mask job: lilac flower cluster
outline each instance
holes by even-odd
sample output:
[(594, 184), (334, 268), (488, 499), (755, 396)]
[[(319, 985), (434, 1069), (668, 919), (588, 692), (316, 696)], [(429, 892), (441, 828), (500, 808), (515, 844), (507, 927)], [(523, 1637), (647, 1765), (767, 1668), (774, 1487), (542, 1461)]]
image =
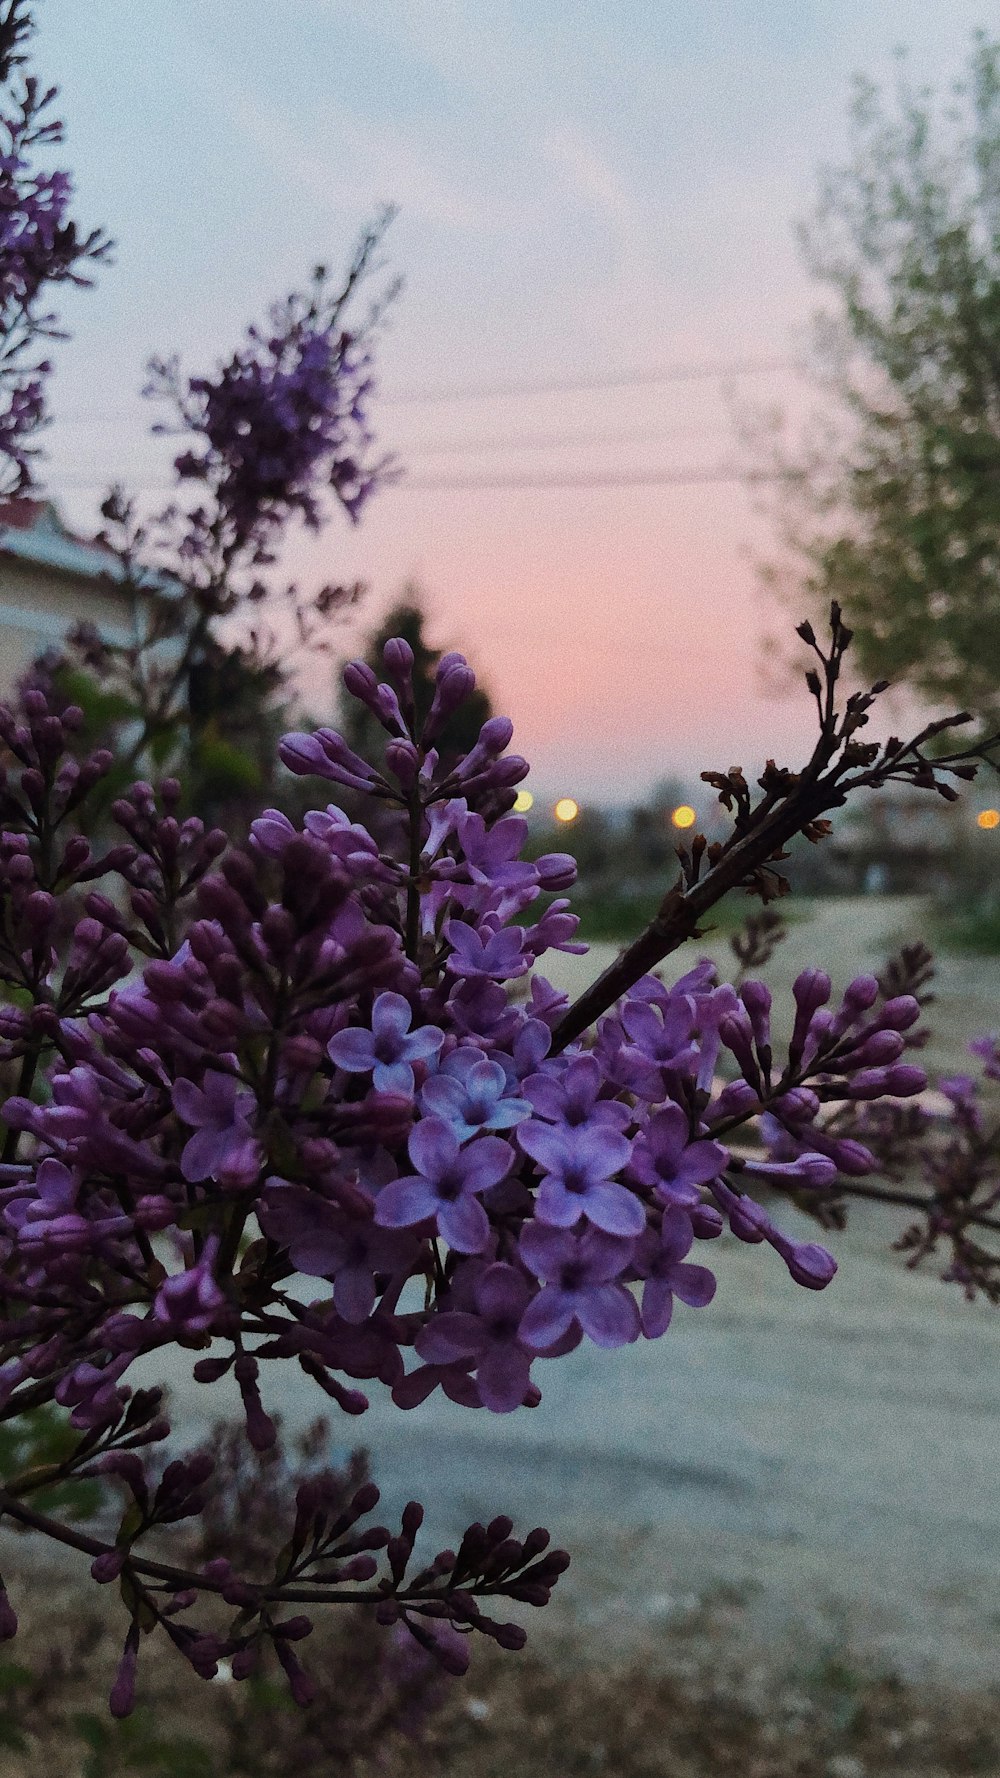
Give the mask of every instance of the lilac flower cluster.
[(174, 461), (179, 482), (201, 485), (209, 499), (187, 516), (184, 552), (190, 564), (224, 561), (228, 567), (241, 554), (257, 565), (272, 561), (275, 539), (295, 515), (313, 530), (321, 524), (320, 488), (329, 487), (353, 521), (390, 468), (387, 462), (370, 460), (373, 437), (366, 414), (373, 383), (372, 341), (378, 314), (359, 327), (346, 325), (344, 311), (389, 220), (387, 212), (364, 237), (342, 291), (331, 293), (325, 268), (317, 268), (310, 289), (273, 306), (266, 327), (250, 326), (243, 346), (211, 376), (183, 377), (176, 359), (152, 359), (145, 394), (167, 400), (176, 415), (171, 430), (181, 430), (191, 440)]
[[(127, 1577), (138, 1630), (160, 1625), (199, 1673), (225, 1655), (242, 1675), (269, 1641), (298, 1698), (310, 1689), (289, 1643), (308, 1633), (309, 1619), (275, 1620), (276, 1603), (365, 1597), (456, 1667), (471, 1627), (514, 1647), (521, 1633), (483, 1617), (475, 1598), (494, 1593), (543, 1604), (565, 1561), (534, 1534), (517, 1544), (507, 1520), (411, 1574), (417, 1508), (396, 1537), (377, 1527), (360, 1544), (341, 1516), (305, 1537), (313, 1506), (301, 1504), (290, 1557), (269, 1590), (217, 1565), (196, 1574), (146, 1561), (140, 1539), (199, 1509), (200, 1471), (139, 1456), (168, 1433), (158, 1392), (131, 1389), (135, 1359), (179, 1344), (206, 1388), (232, 1374), (255, 1451), (275, 1443), (265, 1365), (293, 1362), (348, 1415), (364, 1413), (372, 1384), (411, 1410), (438, 1388), (459, 1405), (505, 1414), (538, 1402), (546, 1365), (586, 1341), (604, 1349), (665, 1335), (676, 1312), (710, 1305), (717, 1284), (698, 1247), (724, 1233), (774, 1249), (796, 1284), (821, 1290), (837, 1270), (827, 1247), (790, 1236), (748, 1186), (821, 1208), (882, 1164), (849, 1121), (920, 1093), (925, 1075), (908, 1061), (920, 1001), (861, 975), (833, 1003), (829, 976), (809, 969), (797, 978), (780, 1061), (764, 983), (729, 984), (704, 960), (672, 982), (640, 973), (587, 1031), (574, 1036), (572, 1011), (538, 969), (547, 950), (580, 950), (568, 899), (574, 862), (563, 853), (524, 859), (527, 823), (510, 810), (527, 764), (509, 751), (511, 723), (492, 716), (465, 757), (440, 759), (436, 737), (475, 682), (461, 655), (443, 656), (427, 720), (416, 722), (410, 649), (398, 639), (385, 646), (385, 679), (355, 661), (343, 677), (386, 734), (380, 760), (363, 760), (330, 728), (286, 737), (281, 754), (289, 769), (366, 796), (380, 816), (367, 827), (332, 802), (295, 825), (276, 809), (262, 813), (243, 852), (178, 813), (180, 785), (137, 783), (112, 809), (127, 841), (96, 858), (72, 823), (109, 759), (73, 764), (65, 752), (77, 714), (51, 715), (39, 691), (27, 695), (23, 721), (0, 711), (0, 733), (15, 763), (0, 793), (0, 974), (18, 993), (0, 1022), (6, 1060), (19, 1074), (2, 1110), (8, 1132), (0, 1172), (0, 1419), (54, 1400), (81, 1439), (63, 1474), (113, 1474), (129, 1497), (115, 1544), (58, 1533), (92, 1555), (96, 1579)], [(228, 1636), (213, 1639), (187, 1616), (205, 1592), (237, 1609)], [(130, 1699), (139, 1630), (127, 1642), (114, 1708)], [(8, 1489), (0, 1511), (56, 1532)]]
[(71, 178), (64, 170), (48, 170), (32, 165), (36, 151), (62, 141), (62, 124), (50, 115), (56, 89), (43, 90), (34, 77), (20, 75), (25, 62), (22, 45), (34, 27), (25, 0), (9, 0), (0, 16), (0, 163), (0, 459), (6, 467), (0, 474), (0, 490), (7, 494), (22, 491), (31, 481), (32, 439), (43, 419), (45, 383), (51, 368), (48, 359), (35, 356), (39, 338), (60, 338), (54, 317), (40, 308), (48, 286), (59, 283), (88, 284), (87, 265), (106, 257), (110, 245), (100, 230), (82, 236), (69, 213), (73, 190)]

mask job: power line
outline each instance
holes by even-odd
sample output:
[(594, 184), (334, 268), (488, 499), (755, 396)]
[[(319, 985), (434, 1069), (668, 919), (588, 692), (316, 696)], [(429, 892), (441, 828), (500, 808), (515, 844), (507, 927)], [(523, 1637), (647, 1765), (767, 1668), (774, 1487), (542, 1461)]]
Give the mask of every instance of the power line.
[(761, 374), (800, 369), (798, 362), (787, 357), (761, 360), (727, 361), (713, 363), (684, 363), (596, 375), (547, 378), (516, 383), (428, 388), (400, 392), (380, 398), (385, 406), (438, 403), (452, 401), (491, 399), (547, 393), (569, 393)]
[(717, 425), (683, 425), (676, 427), (657, 427), (610, 433), (595, 431), (509, 434), (497, 437), (478, 438), (467, 436), (451, 440), (403, 441), (393, 448), (402, 457), (436, 455), (475, 455), (491, 452), (600, 447), (656, 442), (675, 437), (702, 436), (719, 430)]
[(612, 472), (605, 471), (556, 473), (549, 475), (514, 475), (503, 477), (464, 477), (406, 478), (392, 485), (395, 491), (432, 492), (455, 491), (490, 491), (544, 489), (583, 489), (686, 486), (734, 483), (750, 485), (765, 482), (796, 479), (799, 472), (762, 472), (744, 471), (723, 465), (716, 466)]
[[(411, 458), (435, 455), (458, 456), (476, 456), (489, 453), (614, 447), (656, 442), (682, 437), (705, 437), (720, 430), (717, 423), (703, 425), (687, 424), (670, 427), (659, 426), (612, 432), (589, 430), (572, 432), (518, 433), (480, 438), (468, 435), (453, 439), (402, 440), (389, 448), (404, 463)], [(79, 473), (70, 467), (68, 474)]]
[[(383, 406), (403, 406), (528, 396), (537, 394), (583, 392), (664, 384), (676, 382), (715, 380), (739, 376), (771, 374), (802, 369), (799, 361), (789, 358), (704, 362), (694, 361), (596, 374), (559, 376), (529, 380), (477, 385), (432, 386), (379, 395), (375, 398)], [(150, 411), (139, 405), (131, 409), (105, 412), (69, 409), (53, 416), (55, 422), (69, 425), (118, 423), (135, 420), (142, 411)]]
[[(798, 479), (801, 471), (744, 472), (733, 466), (717, 465), (623, 471), (587, 471), (562, 473), (472, 477), (404, 477), (389, 486), (388, 491), (421, 492), (585, 489), (732, 484), (754, 485), (758, 483)], [(58, 477), (60, 487), (66, 489), (105, 488), (113, 478), (81, 479)], [(130, 485), (145, 492), (177, 487), (173, 480), (134, 481)]]

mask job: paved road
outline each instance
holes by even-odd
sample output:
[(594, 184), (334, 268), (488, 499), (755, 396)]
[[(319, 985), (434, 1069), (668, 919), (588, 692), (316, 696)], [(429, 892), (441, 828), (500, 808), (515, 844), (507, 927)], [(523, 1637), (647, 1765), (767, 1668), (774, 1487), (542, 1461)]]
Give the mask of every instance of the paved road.
[[(995, 1678), (1000, 1611), (1000, 1366), (1000, 1320), (927, 1274), (911, 1275), (888, 1249), (893, 1229), (880, 1208), (864, 1207), (849, 1236), (838, 1238), (841, 1272), (821, 1296), (794, 1287), (774, 1254), (725, 1240), (712, 1249), (720, 1290), (709, 1310), (685, 1311), (662, 1341), (604, 1354), (589, 1345), (541, 1370), (542, 1407), (502, 1419), (458, 1409), (439, 1396), (408, 1417), (380, 1400), (345, 1435), (368, 1442), (376, 1476), (396, 1503), (415, 1494), (433, 1502), (432, 1534), (449, 1543), (468, 1520), (509, 1509), (521, 1523), (547, 1522), (575, 1553), (564, 1598), (578, 1618), (617, 1642), (654, 1625), (678, 1624), (721, 1589), (744, 1600), (740, 1633), (783, 1660), (797, 1649), (852, 1651), (857, 1662), (972, 1681)], [(786, 977), (809, 959), (831, 959), (841, 980), (872, 959), (910, 920), (910, 904), (885, 901), (831, 904), (811, 928), (793, 928), (780, 969)], [(326, 1404), (303, 1380), (293, 1378), (272, 1401), (294, 1425), (308, 1420)], [(949, 965), (942, 992), (953, 1051), (966, 985)], [(976, 964), (975, 1013), (990, 1023), (998, 971)], [(220, 1412), (220, 1394), (180, 1387), (185, 1413)], [(560, 960), (579, 985), (607, 957)]]

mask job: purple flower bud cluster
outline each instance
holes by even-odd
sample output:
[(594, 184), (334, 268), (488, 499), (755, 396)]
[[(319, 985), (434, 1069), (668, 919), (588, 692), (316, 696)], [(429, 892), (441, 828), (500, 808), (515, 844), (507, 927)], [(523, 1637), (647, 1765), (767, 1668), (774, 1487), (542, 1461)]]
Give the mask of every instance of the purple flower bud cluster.
[(69, 214), (74, 187), (67, 171), (34, 166), (36, 152), (62, 141), (62, 124), (50, 113), (57, 91), (41, 87), (35, 76), (21, 74), (26, 60), (22, 46), (34, 28), (26, 0), (11, 0), (0, 26), (0, 351), (0, 493), (16, 494), (31, 484), (32, 440), (44, 418), (45, 383), (52, 367), (47, 357), (37, 357), (38, 340), (61, 337), (54, 316), (42, 307), (50, 284), (88, 285), (87, 264), (106, 257), (110, 244), (100, 230), (83, 236)]
[[(382, 759), (362, 762), (332, 730), (287, 737), (281, 754), (290, 770), (365, 792), (389, 819), (372, 832), (331, 803), (295, 825), (274, 809), (259, 817), (245, 852), (179, 815), (179, 785), (137, 783), (113, 808), (128, 843), (94, 861), (73, 830), (74, 812), (106, 760), (70, 767), (64, 747), (77, 715), (51, 716), (40, 693), (29, 694), (23, 723), (0, 711), (0, 731), (15, 765), (0, 793), (9, 827), (0, 844), (0, 962), (28, 1005), (5, 1009), (3, 1031), (22, 1078), (2, 1111), (9, 1135), (0, 1174), (0, 1415), (52, 1399), (66, 1409), (88, 1463), (114, 1473), (132, 1497), (117, 1543), (91, 1549), (98, 1580), (127, 1572), (139, 1627), (160, 1626), (197, 1671), (212, 1672), (222, 1647), (184, 1616), (207, 1585), (245, 1614), (226, 1648), (243, 1674), (269, 1640), (297, 1698), (310, 1689), (292, 1646), (310, 1626), (275, 1619), (268, 1601), (233, 1572), (188, 1578), (168, 1604), (150, 1602), (137, 1542), (150, 1530), (199, 1511), (203, 1475), (178, 1458), (160, 1476), (138, 1450), (166, 1435), (156, 1394), (130, 1389), (134, 1361), (171, 1344), (191, 1351), (195, 1381), (208, 1388), (232, 1373), (255, 1451), (274, 1445), (268, 1361), (293, 1362), (350, 1416), (363, 1412), (373, 1385), (410, 1410), (438, 1388), (460, 1405), (503, 1414), (538, 1402), (545, 1365), (587, 1340), (604, 1349), (665, 1335), (676, 1312), (710, 1304), (716, 1280), (695, 1247), (723, 1233), (771, 1246), (803, 1288), (824, 1288), (837, 1267), (823, 1246), (790, 1239), (745, 1188), (756, 1177), (800, 1199), (876, 1164), (861, 1142), (838, 1134), (832, 1115), (920, 1089), (924, 1076), (899, 1059), (918, 1004), (859, 977), (831, 1012), (829, 978), (811, 970), (797, 980), (786, 1063), (775, 1065), (768, 989), (747, 981), (737, 993), (704, 961), (671, 984), (643, 974), (592, 1031), (562, 1046), (556, 1033), (566, 1003), (537, 969), (547, 949), (576, 950), (569, 857), (522, 858), (528, 826), (510, 810), (527, 764), (509, 753), (510, 723), (491, 717), (464, 758), (440, 760), (434, 737), (475, 681), (461, 656), (443, 657), (427, 722), (415, 722), (410, 649), (399, 639), (385, 647), (385, 681), (354, 662), (344, 680), (386, 732)], [(521, 1633), (480, 1616), (475, 1588), (542, 1603), (558, 1574), (535, 1534), (515, 1544), (508, 1523), (474, 1532), (404, 1586), (419, 1517), (409, 1508), (400, 1535), (385, 1542), (389, 1574), (370, 1595), (385, 1623), (398, 1619), (452, 1671), (461, 1669), (472, 1627), (514, 1647)], [(331, 1581), (365, 1580), (374, 1544), (345, 1544), (310, 1497), (300, 1500), (292, 1546)], [(48, 913), (56, 892), (107, 872), (108, 892), (90, 891), (61, 952)], [(129, 1707), (137, 1646), (130, 1632), (114, 1694), (114, 1709)]]
[[(216, 559), (230, 567), (240, 553), (258, 565), (272, 560), (275, 540), (291, 518), (299, 517), (311, 530), (320, 528), (322, 489), (331, 489), (353, 522), (357, 520), (367, 499), (389, 472), (388, 462), (370, 460), (373, 435), (366, 415), (374, 378), (369, 326), (351, 330), (342, 323), (345, 293), (331, 294), (324, 268), (319, 268), (307, 293), (295, 293), (272, 308), (266, 326), (250, 326), (244, 344), (211, 376), (184, 377), (174, 359), (153, 359), (145, 394), (167, 400), (176, 415), (176, 426), (190, 441), (174, 460), (179, 482), (202, 488), (211, 501), (192, 512), (182, 551), (190, 566)], [(388, 217), (373, 229), (356, 261), (348, 288), (359, 278)]]
[(912, 994), (885, 997), (875, 976), (861, 975), (847, 986), (836, 1012), (830, 1010), (831, 982), (824, 970), (802, 971), (793, 984), (795, 1015), (784, 1067), (777, 1070), (770, 1036), (771, 995), (764, 982), (745, 981), (720, 1024), (720, 1039), (735, 1061), (741, 1077), (727, 1088), (709, 1115), (714, 1128), (755, 1111), (760, 1114), (759, 1130), (767, 1151), (765, 1158), (744, 1161), (742, 1170), (806, 1189), (829, 1188), (839, 1173), (858, 1178), (877, 1169), (876, 1156), (857, 1139), (839, 1133), (821, 1114), (828, 1105), (910, 1098), (928, 1085), (923, 1069), (902, 1061), (908, 1033), (920, 1018), (920, 1005)]

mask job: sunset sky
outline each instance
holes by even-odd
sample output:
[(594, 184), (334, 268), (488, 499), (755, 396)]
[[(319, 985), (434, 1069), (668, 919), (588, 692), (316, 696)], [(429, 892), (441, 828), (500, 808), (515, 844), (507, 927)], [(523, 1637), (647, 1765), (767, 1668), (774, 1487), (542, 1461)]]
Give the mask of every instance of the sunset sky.
[[(794, 362), (816, 296), (798, 262), (793, 223), (808, 211), (818, 163), (843, 156), (849, 79), (855, 70), (891, 79), (893, 46), (909, 45), (914, 75), (940, 83), (958, 74), (983, 0), (607, 0), (76, 0), (41, 0), (34, 58), (42, 79), (58, 82), (83, 222), (104, 222), (119, 243), (114, 268), (62, 307), (74, 338), (59, 350), (47, 483), (75, 524), (91, 528), (102, 486), (118, 474), (152, 502), (165, 488), (168, 453), (137, 394), (148, 354), (177, 348), (190, 370), (207, 367), (319, 259), (339, 268), (364, 222), (387, 200), (401, 206), (384, 247), (387, 269), (406, 278), (380, 353), (379, 440), (407, 466), (406, 481), (375, 500), (354, 533), (336, 513), (320, 539), (292, 538), (282, 565), (301, 580), (363, 577), (373, 588), (363, 618), (373, 622), (407, 580), (422, 586), (434, 640), (466, 649), (515, 725), (539, 792), (623, 803), (669, 772), (799, 756), (812, 738), (807, 699), (778, 694), (761, 637), (791, 623), (759, 588), (753, 564), (770, 535), (739, 484), (682, 479), (735, 461), (731, 410), (748, 402), (803, 404)], [(304, 688), (317, 717), (331, 712), (329, 668), (312, 664)], [(434, 483), (507, 480), (528, 486), (442, 487)], [(563, 476), (591, 485), (540, 485)]]

